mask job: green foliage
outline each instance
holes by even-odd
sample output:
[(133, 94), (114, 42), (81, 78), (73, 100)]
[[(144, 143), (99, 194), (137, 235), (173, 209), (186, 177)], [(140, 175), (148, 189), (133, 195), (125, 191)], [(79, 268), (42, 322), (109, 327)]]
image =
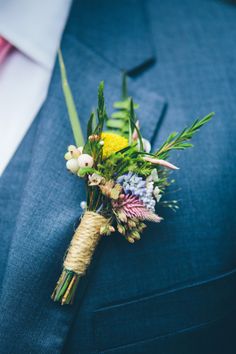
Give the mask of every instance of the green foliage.
[(210, 113), (206, 116), (204, 118), (195, 120), (192, 125), (188, 128), (185, 128), (181, 133), (177, 133), (175, 132), (171, 133), (167, 139), (155, 154), (156, 157), (160, 159), (164, 159), (168, 158), (170, 150), (183, 150), (187, 148), (194, 146), (189, 142), (197, 131), (204, 125), (211, 120), (211, 119), (214, 115), (213, 111), (212, 113)]
[(156, 187), (157, 185), (163, 194), (167, 187), (168, 187), (175, 181), (173, 180), (169, 181), (170, 170), (168, 170), (160, 166), (157, 166), (158, 177), (159, 177), (158, 181), (154, 183)]
[(104, 89), (104, 83), (105, 82), (101, 81), (98, 88), (98, 106), (97, 111), (98, 119), (100, 122), (104, 120), (104, 114), (106, 114), (105, 109)]
[[(133, 103), (132, 98), (128, 97), (127, 84), (127, 79), (124, 73), (122, 81), (122, 97), (121, 101), (118, 101), (113, 104), (113, 106), (116, 110), (106, 121), (107, 130), (114, 132), (128, 138), (131, 143), (132, 133), (134, 129), (134, 125), (131, 125), (131, 118), (135, 123), (136, 119), (134, 112), (135, 109), (138, 109), (138, 105)], [(133, 112), (130, 111), (133, 110)]]
[(72, 93), (68, 82), (67, 75), (62, 55), (61, 51), (60, 49), (58, 54), (59, 60), (59, 62), (61, 74), (61, 78), (63, 91), (70, 121), (75, 141), (76, 145), (79, 146), (83, 146), (84, 144), (84, 139), (79, 119), (74, 101)]
[(98, 121), (97, 125), (94, 130), (93, 134), (97, 134), (99, 135), (102, 133), (103, 129), (104, 123), (107, 119), (107, 115), (106, 110), (104, 96), (104, 83), (103, 81), (99, 84), (98, 91), (98, 98), (97, 117)]
[(84, 167), (86, 168), (80, 168), (78, 172), (78, 176), (80, 177), (84, 177), (85, 175), (90, 174), (97, 173), (96, 169), (88, 167)]
[(118, 176), (122, 175), (131, 171), (139, 175), (144, 177), (149, 176), (153, 168), (152, 164), (144, 160), (141, 156), (137, 150), (136, 145), (132, 145), (120, 151), (115, 153), (110, 156), (100, 164), (98, 164), (98, 171), (108, 180)]
[(84, 153), (87, 153), (93, 156), (94, 160), (98, 162), (101, 160), (102, 156), (102, 148), (98, 141), (90, 141), (89, 138), (92, 135), (96, 135), (100, 136), (103, 130), (104, 122), (106, 121), (107, 117), (104, 95), (104, 83), (103, 81), (99, 83), (98, 92), (98, 101), (97, 108), (96, 112), (92, 112), (89, 119), (87, 127), (87, 140), (83, 150)]
[(87, 126), (87, 140), (91, 134), (92, 136), (94, 124), (96, 121), (95, 113), (93, 112), (92, 112), (89, 119)]
[[(173, 182), (169, 180), (170, 171), (157, 164), (155, 165), (143, 159), (144, 155), (149, 155), (158, 159), (167, 159), (171, 150), (183, 150), (193, 146), (190, 141), (196, 132), (212, 118), (215, 113), (210, 113), (202, 119), (195, 120), (191, 126), (185, 129), (180, 133), (172, 132), (156, 153), (145, 153), (143, 146), (142, 137), (137, 124), (137, 119), (135, 111), (139, 106), (133, 102), (132, 98), (128, 96), (126, 75), (123, 76), (122, 87), (121, 100), (114, 103), (115, 112), (109, 117), (107, 115), (104, 96), (104, 81), (100, 83), (98, 89), (98, 96), (97, 109), (90, 116), (87, 127), (87, 139), (85, 145), (78, 116), (70, 88), (68, 83), (67, 76), (61, 52), (59, 50), (59, 61), (60, 65), (63, 90), (70, 120), (75, 140), (77, 146), (84, 146), (83, 152), (92, 156), (94, 161), (93, 168), (80, 168), (78, 174), (81, 177), (85, 177), (90, 174), (97, 173), (104, 177), (106, 181), (115, 180), (120, 176), (129, 172), (132, 172), (144, 178), (150, 175), (153, 169), (157, 169), (159, 179), (155, 181), (154, 186), (158, 186), (163, 194), (167, 187)], [(108, 131), (111, 131), (127, 138), (129, 142), (129, 146), (111, 155), (107, 158), (103, 160), (103, 147), (100, 140), (105, 124)], [(87, 186), (87, 199), (88, 209), (96, 211), (102, 206), (103, 212), (110, 218), (112, 209), (111, 201), (108, 197), (103, 195), (98, 187)], [(176, 210), (177, 206), (175, 201), (163, 202), (163, 205)], [(137, 141), (134, 142), (132, 138), (134, 131), (137, 131), (139, 149), (137, 146)]]
[(106, 122), (107, 130), (110, 131), (114, 132), (123, 136), (129, 138), (130, 132), (130, 103), (131, 99), (129, 98), (124, 99), (126, 100), (119, 101), (114, 103), (113, 107), (117, 110), (108, 118)]

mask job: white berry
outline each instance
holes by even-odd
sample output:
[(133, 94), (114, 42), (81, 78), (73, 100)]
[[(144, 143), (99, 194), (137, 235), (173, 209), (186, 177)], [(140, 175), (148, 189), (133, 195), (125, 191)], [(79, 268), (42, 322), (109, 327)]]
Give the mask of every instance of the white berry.
[(78, 160), (79, 168), (92, 167), (93, 165), (93, 159), (90, 155), (86, 154), (83, 154), (79, 156)]
[(67, 161), (66, 164), (67, 169), (73, 173), (77, 173), (77, 172), (79, 168), (79, 164), (77, 159), (71, 159)]
[(87, 208), (87, 202), (86, 201), (82, 201), (80, 204), (80, 206), (83, 210)]

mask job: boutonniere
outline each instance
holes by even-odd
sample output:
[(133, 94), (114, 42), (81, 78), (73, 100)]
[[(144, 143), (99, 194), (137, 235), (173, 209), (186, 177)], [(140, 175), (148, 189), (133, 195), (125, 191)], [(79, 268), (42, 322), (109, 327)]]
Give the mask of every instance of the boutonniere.
[(168, 161), (169, 153), (173, 150), (183, 150), (192, 146), (190, 140), (197, 131), (212, 118), (213, 112), (201, 119), (195, 120), (191, 126), (185, 129), (180, 133), (171, 133), (163, 144), (156, 151), (152, 151), (150, 143), (141, 135), (142, 128), (139, 124), (136, 113), (138, 105), (134, 103), (132, 98), (127, 96), (126, 81), (124, 76), (123, 83), (123, 92), (122, 99), (113, 105), (115, 112), (109, 117), (106, 111), (104, 96), (104, 82), (100, 83), (98, 90), (98, 103), (96, 112), (92, 112), (87, 125), (87, 138), (84, 140), (71, 91), (68, 84), (66, 72), (61, 53), (59, 53), (59, 59), (64, 93), (76, 145), (70, 145), (65, 155), (67, 169), (78, 178), (84, 178), (87, 195), (87, 201), (81, 204), (84, 210), (80, 223), (73, 236), (63, 262), (63, 269), (52, 296), (53, 301), (59, 301), (63, 304), (72, 304), (79, 280), (84, 275), (90, 264), (97, 245), (102, 236), (106, 236), (118, 231), (124, 239), (133, 244), (140, 239), (147, 222), (161, 222), (162, 218), (158, 213), (158, 206), (162, 204), (175, 210), (178, 208), (177, 201), (164, 201), (165, 190), (173, 181), (169, 180), (169, 170), (178, 170), (176, 166)]

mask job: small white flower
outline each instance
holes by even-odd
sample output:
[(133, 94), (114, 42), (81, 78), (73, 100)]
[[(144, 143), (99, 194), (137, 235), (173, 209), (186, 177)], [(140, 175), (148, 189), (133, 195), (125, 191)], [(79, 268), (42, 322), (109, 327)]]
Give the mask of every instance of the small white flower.
[(159, 179), (157, 171), (157, 169), (153, 169), (151, 173), (147, 178), (146, 180), (148, 183), (152, 181), (155, 182), (157, 182)]
[(68, 147), (68, 151), (72, 153), (77, 149), (75, 145), (69, 145)]
[(142, 140), (145, 152), (150, 153), (151, 149), (151, 145), (149, 141), (150, 140), (148, 140), (144, 138)]
[(89, 180), (88, 184), (91, 186), (95, 186), (100, 184), (105, 181), (104, 177), (102, 177), (102, 176), (95, 173), (91, 174), (93, 175), (89, 175)]
[[(150, 140), (148, 140), (144, 138), (142, 138), (143, 146), (145, 152), (150, 153), (151, 149), (151, 145), (149, 141)], [(137, 144), (137, 146), (140, 151), (140, 143), (138, 139)]]
[(72, 159), (72, 155), (71, 152), (67, 151), (64, 156), (64, 157), (67, 161), (71, 159)]
[(158, 186), (155, 187), (153, 192), (155, 196), (159, 194), (160, 192), (160, 190)]
[(151, 173), (152, 179), (154, 182), (157, 182), (159, 179), (157, 171), (157, 169), (153, 169)]
[(155, 197), (155, 198), (157, 201), (158, 203), (160, 201), (161, 197), (160, 190), (158, 186), (157, 185), (154, 189), (153, 193)]
[(154, 182), (152, 181), (148, 181), (146, 185), (147, 192), (153, 193), (151, 192), (153, 192)]
[(68, 150), (66, 154), (64, 156), (66, 160), (69, 160), (73, 158), (75, 159), (79, 157), (82, 153), (83, 148), (82, 146), (77, 148), (75, 145), (70, 145), (69, 147), (68, 145)]

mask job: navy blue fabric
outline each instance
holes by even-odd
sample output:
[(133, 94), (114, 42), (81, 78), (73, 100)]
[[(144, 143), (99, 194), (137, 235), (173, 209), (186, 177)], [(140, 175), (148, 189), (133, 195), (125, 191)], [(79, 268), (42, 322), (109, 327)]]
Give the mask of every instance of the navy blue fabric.
[(79, 38), (79, 40), (87, 45), (112, 64), (124, 71), (133, 71), (151, 64), (155, 59), (155, 53), (149, 26), (149, 21), (147, 21), (147, 10), (143, 0), (100, 1), (100, 0), (80, 0), (73, 3), (72, 15), (69, 21), (67, 31), (71, 32)]
[[(1, 230), (1, 250), (0, 265), (1, 273), (5, 266), (13, 232), (15, 226), (20, 205), (24, 189), (26, 178), (26, 172), (28, 169), (31, 159), (32, 147), (34, 143), (34, 139), (37, 129), (38, 119), (35, 119), (30, 129), (19, 148), (17, 153), (14, 157), (0, 180), (0, 206), (1, 216), (0, 220)], [(1, 283), (0, 281), (0, 292), (1, 290)]]
[[(0, 232), (1, 236), (0, 253), (1, 258), (0, 267), (2, 289), (0, 307), (0, 348), (3, 353), (56, 353), (77, 354), (104, 353), (125, 354), (140, 353), (187, 354), (236, 353), (235, 329), (236, 239), (235, 207), (236, 187), (235, 95), (236, 79), (235, 63), (236, 51), (234, 44), (236, 36), (236, 5), (230, 2), (193, 0), (171, 1), (100, 0), (74, 3), (62, 43), (62, 49), (84, 129), (91, 108), (96, 102), (96, 88), (100, 80), (105, 80), (107, 103), (120, 96), (120, 74), (124, 68), (131, 73), (130, 92), (140, 104), (140, 120), (143, 133), (157, 147), (171, 130), (180, 130), (194, 118), (214, 110), (217, 114), (211, 124), (204, 128), (194, 140), (196, 149), (173, 154), (171, 160), (182, 169), (172, 175), (177, 181), (167, 197), (180, 200), (180, 210), (175, 214), (165, 210), (158, 211), (166, 219), (159, 225), (149, 225), (140, 242), (130, 246), (119, 234), (102, 240), (86, 277), (80, 282), (74, 307), (63, 307), (51, 301), (50, 295), (61, 270), (61, 261), (81, 212), (79, 205), (84, 198), (83, 181), (67, 174), (63, 158), (66, 147), (73, 141), (61, 87), (58, 63), (56, 65), (47, 101), (0, 181)], [(156, 64), (148, 67), (147, 63), (153, 63), (156, 56)]]

